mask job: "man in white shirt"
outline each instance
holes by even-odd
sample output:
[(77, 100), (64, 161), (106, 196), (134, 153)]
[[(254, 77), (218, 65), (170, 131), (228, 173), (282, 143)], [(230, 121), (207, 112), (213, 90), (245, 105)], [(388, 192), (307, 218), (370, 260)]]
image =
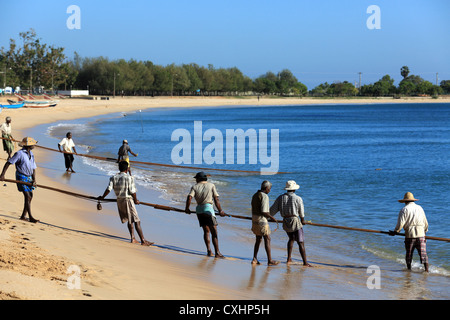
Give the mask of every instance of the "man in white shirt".
[(3, 147), (6, 152), (7, 152), (8, 156), (7, 161), (11, 158), (11, 155), (14, 150), (13, 138), (11, 134), (12, 130), (11, 123), (11, 117), (7, 116), (5, 120), (5, 123), (2, 124), (0, 128), (3, 140)]
[(428, 257), (426, 251), (426, 243), (425, 234), (428, 230), (428, 223), (423, 208), (414, 202), (419, 200), (415, 198), (411, 192), (407, 192), (404, 196), (404, 199), (398, 201), (406, 204), (399, 212), (397, 224), (394, 231), (388, 232), (392, 236), (400, 232), (402, 228), (405, 230), (405, 237), (406, 263), (408, 270), (411, 270), (412, 257), (414, 249), (417, 249), (421, 261), (424, 265), (426, 273), (428, 270)]
[[(70, 131), (66, 134), (66, 138), (62, 139), (60, 143), (58, 144), (58, 148), (60, 152), (64, 152), (64, 156), (66, 169), (66, 172), (71, 172), (75, 173), (75, 172), (72, 167), (72, 166), (74, 159), (73, 153), (77, 154), (75, 147), (75, 145), (72, 139), (72, 135)], [(61, 151), (61, 147), (63, 148)]]

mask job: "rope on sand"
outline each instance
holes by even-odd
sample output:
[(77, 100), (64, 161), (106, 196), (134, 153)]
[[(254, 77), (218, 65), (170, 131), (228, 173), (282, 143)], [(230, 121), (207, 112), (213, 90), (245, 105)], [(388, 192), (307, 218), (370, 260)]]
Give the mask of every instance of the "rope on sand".
[[(75, 197), (97, 202), (116, 202), (116, 199), (107, 199), (99, 200), (98, 197), (90, 196), (69, 191), (64, 190), (57, 188), (36, 184), (36, 187), (53, 191), (61, 193)], [(319, 227), (323, 227), (339, 229), (355, 231), (376, 233), (383, 234), (389, 234), (389, 231), (383, 231), (349, 227), (332, 225), (313, 223), (308, 220), (305, 224)], [(150, 203), (139, 201), (141, 205), (149, 206), (159, 210), (170, 211), (174, 211), (184, 213), (186, 213), (185, 210), (179, 208), (168, 206)], [(441, 241), (450, 242), (450, 238), (445, 238), (426, 236), (425, 238), (428, 240), (434, 240)], [(229, 217), (240, 219), (250, 220), (253, 218), (246, 216), (230, 214), (225, 214)], [(23, 182), (15, 180), (8, 179), (4, 179), (3, 181), (13, 183), (18, 183), (30, 186), (34, 185), (31, 183)], [(404, 236), (406, 234), (398, 233), (394, 235)], [(278, 230), (278, 223), (283, 221), (276, 220), (277, 226)], [(195, 211), (190, 211), (190, 213), (195, 213)]]

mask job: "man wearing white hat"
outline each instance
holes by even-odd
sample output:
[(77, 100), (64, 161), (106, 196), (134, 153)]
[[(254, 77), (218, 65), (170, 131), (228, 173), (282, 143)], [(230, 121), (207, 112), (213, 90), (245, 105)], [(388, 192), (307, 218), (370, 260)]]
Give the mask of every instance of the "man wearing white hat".
[(426, 273), (428, 270), (428, 257), (426, 251), (426, 243), (425, 234), (428, 230), (428, 223), (423, 208), (414, 201), (418, 201), (411, 192), (407, 192), (402, 200), (397, 200), (401, 203), (405, 203), (405, 205), (399, 212), (397, 224), (394, 231), (390, 231), (389, 235), (393, 236), (398, 233), (403, 229), (405, 230), (405, 237), (406, 263), (408, 270), (411, 270), (412, 258), (414, 249), (417, 249), (421, 261), (424, 265)]
[[(36, 186), (35, 169), (37, 168), (32, 150), (37, 143), (32, 137), (26, 137), (18, 144), (23, 148), (18, 151), (6, 162), (0, 175), (0, 181), (4, 181), (6, 172), (11, 164), (15, 164), (16, 168), (16, 181), (32, 184), (31, 186), (26, 184), (17, 183), (18, 191), (22, 192), (24, 196), (24, 208), (20, 219), (35, 223), (40, 222), (31, 215), (31, 203), (33, 196), (33, 191)], [(28, 214), (29, 219), (25, 219), (27, 214)]]
[(303, 201), (301, 197), (295, 194), (295, 190), (297, 190), (301, 187), (293, 180), (288, 180), (284, 189), (288, 192), (279, 196), (271, 207), (270, 210), (270, 215), (274, 216), (279, 211), (283, 219), (283, 228), (286, 232), (289, 238), (287, 246), (288, 255), (287, 260), (288, 264), (292, 262), (292, 258), (291, 257), (294, 241), (298, 243), (301, 256), (303, 260), (303, 265), (306, 266), (311, 267), (306, 258), (306, 253), (304, 245), (304, 240), (303, 225), (305, 224), (304, 217), (304, 210)]

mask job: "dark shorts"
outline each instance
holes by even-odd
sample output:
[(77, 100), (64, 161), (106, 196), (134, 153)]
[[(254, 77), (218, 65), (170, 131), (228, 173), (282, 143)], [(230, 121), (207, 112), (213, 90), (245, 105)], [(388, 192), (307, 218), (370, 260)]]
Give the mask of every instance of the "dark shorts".
[(304, 235), (303, 228), (301, 228), (293, 232), (287, 232), (288, 235), (290, 239), (293, 237), (293, 240), (297, 242), (304, 242)]
[(207, 226), (216, 226), (218, 225), (216, 217), (208, 214), (197, 214), (197, 216), (199, 223), (200, 227)]
[(413, 255), (414, 249), (417, 249), (420, 259), (421, 263), (428, 263), (428, 258), (426, 250), (426, 240), (423, 236), (422, 238), (405, 238), (406, 259), (405, 257), (405, 259), (407, 264), (411, 264)]

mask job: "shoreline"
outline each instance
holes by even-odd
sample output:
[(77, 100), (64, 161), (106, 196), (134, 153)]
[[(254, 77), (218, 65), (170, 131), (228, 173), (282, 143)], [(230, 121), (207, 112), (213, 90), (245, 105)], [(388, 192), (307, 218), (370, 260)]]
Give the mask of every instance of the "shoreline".
[[(213, 259), (195, 256), (167, 257), (167, 248), (154, 246), (149, 249), (128, 243), (126, 226), (122, 224), (122, 231), (118, 237), (116, 228), (108, 228), (92, 219), (93, 205), (43, 190), (37, 190), (33, 205), (33, 214), (43, 222), (35, 225), (17, 220), (22, 208), (22, 196), (13, 185), (8, 184), (4, 199), (10, 199), (0, 211), (0, 240), (6, 244), (2, 249), (10, 255), (22, 245), (21, 255), (0, 266), (0, 272), (6, 275), (0, 279), (0, 299), (186, 299), (262, 299), (256, 290), (244, 292), (225, 286), (212, 285), (202, 268), (186, 270), (182, 263), (219, 265)], [(115, 113), (165, 107), (199, 107), (248, 105), (243, 102), (255, 102), (254, 106), (313, 104), (310, 99), (261, 99), (259, 104), (256, 99), (206, 98), (117, 98), (113, 101), (74, 99), (61, 99), (56, 108), (40, 109), (4, 109), (0, 116), (12, 116), (13, 136), (17, 141), (38, 125)], [(66, 286), (67, 267), (73, 264), (82, 266), (82, 290), (68, 290)], [(64, 190), (67, 186), (51, 178), (38, 167), (37, 178), (39, 184), (57, 186)], [(406, 103), (418, 102), (423, 103), (449, 103), (450, 99), (423, 99), (401, 100)], [(323, 99), (320, 104), (353, 104), (356, 100)], [(104, 209), (100, 219), (117, 219), (116, 209)], [(364, 99), (371, 102), (357, 100), (357, 104), (370, 103), (402, 103), (398, 100)], [(44, 151), (35, 148), (37, 163), (47, 156)], [(48, 261), (53, 267), (32, 265), (36, 259)], [(37, 284), (32, 288), (27, 284), (31, 277)], [(9, 179), (15, 171), (11, 167), (6, 175)], [(3, 167), (6, 155), (3, 151), (0, 162)], [(301, 274), (306, 272), (300, 269), (295, 271)], [(328, 290), (320, 287), (317, 292)], [(130, 272), (130, 261), (132, 261), (132, 272)], [(38, 258), (32, 254), (42, 254)], [(19, 279), (12, 282), (6, 279)], [(334, 298), (323, 294), (325, 298)], [(152, 270), (149, 276), (148, 268)]]

